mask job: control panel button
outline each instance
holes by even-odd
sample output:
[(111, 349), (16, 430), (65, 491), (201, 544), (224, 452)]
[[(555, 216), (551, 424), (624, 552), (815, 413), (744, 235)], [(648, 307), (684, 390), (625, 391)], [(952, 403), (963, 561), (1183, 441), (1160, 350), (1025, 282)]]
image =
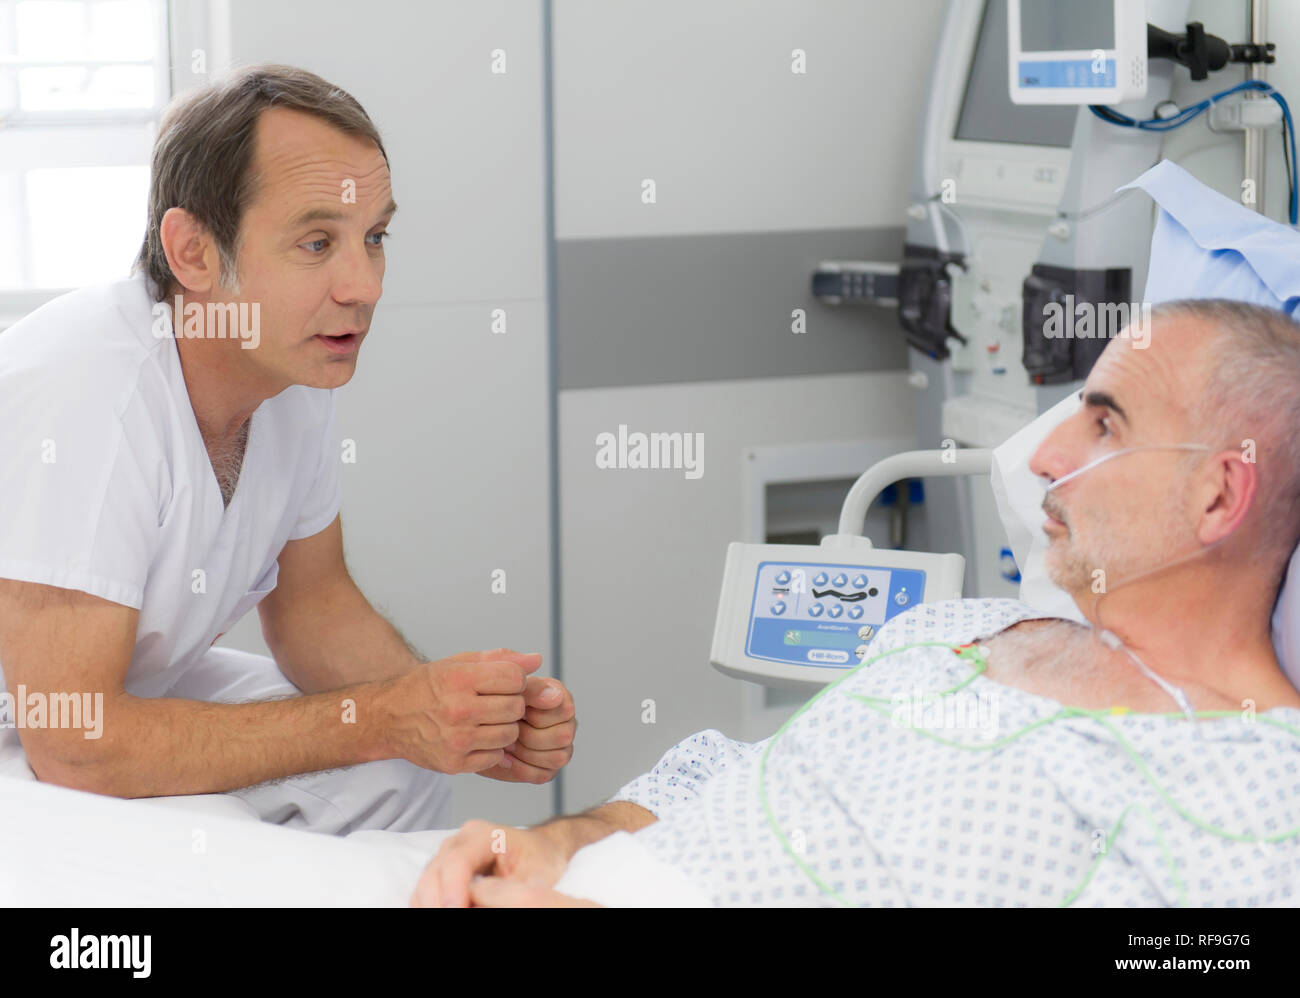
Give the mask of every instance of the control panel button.
[(874, 653), (864, 654), (885, 622), (923, 602), (927, 582), (924, 571), (874, 565), (867, 558), (838, 560), (832, 557), (825, 561), (772, 560), (758, 563), (756, 575), (750, 578), (752, 605), (744, 652), (755, 659), (806, 667), (819, 665), (845, 671), (872, 659)]

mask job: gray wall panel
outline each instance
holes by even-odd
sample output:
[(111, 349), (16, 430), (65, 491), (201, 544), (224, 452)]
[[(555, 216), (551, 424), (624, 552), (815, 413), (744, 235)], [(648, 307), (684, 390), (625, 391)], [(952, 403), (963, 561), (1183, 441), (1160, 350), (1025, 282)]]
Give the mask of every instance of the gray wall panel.
[[(901, 255), (903, 228), (872, 228), (558, 241), (557, 246), (558, 300), (558, 386), (560, 390), (900, 369), (907, 367), (906, 346), (893, 309), (825, 306), (810, 296), (811, 273), (819, 262), (830, 259), (898, 260)], [(791, 312), (797, 307), (806, 310), (807, 333), (791, 332)]]

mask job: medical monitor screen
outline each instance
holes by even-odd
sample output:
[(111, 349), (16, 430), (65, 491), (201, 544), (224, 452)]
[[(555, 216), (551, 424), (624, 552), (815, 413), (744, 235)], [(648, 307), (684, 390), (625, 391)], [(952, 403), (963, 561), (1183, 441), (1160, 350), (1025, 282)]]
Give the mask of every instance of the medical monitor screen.
[[(1078, 107), (1071, 105), (1018, 105), (1011, 102), (1008, 72), (1007, 30), (1008, 0), (989, 0), (985, 9), (954, 137), (958, 140), (1063, 147), (1070, 145)], [(1028, 1), (1022, 0), (1022, 9)]]
[(1056, 0), (1021, 0), (1020, 9), (1021, 49), (1025, 52), (1043, 52), (1109, 50), (1115, 48), (1113, 3), (1109, 0), (1073, 0), (1067, 4)]

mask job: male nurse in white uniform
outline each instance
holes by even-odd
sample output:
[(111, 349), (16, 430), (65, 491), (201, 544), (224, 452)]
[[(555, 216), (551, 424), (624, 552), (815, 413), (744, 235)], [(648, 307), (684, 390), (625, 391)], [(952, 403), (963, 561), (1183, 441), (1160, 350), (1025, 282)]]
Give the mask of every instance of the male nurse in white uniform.
[[(449, 824), (449, 774), (471, 772), (508, 782), (545, 783), (570, 759), (576, 723), (572, 698), (557, 680), (539, 678), (540, 656), (501, 649), (426, 661), (369, 604), (345, 568), (339, 512), (340, 443), (334, 429), (335, 393), (351, 379), (382, 288), (385, 229), (395, 211), (386, 152), (372, 122), (355, 100), (310, 72), (262, 65), (178, 98), (163, 119), (154, 152), (148, 228), (134, 278), (61, 296), (0, 335), (0, 677), (0, 773), (123, 798), (150, 798), (338, 835), (364, 828), (412, 831)], [(256, 604), (272, 659), (213, 646), (222, 633)]]

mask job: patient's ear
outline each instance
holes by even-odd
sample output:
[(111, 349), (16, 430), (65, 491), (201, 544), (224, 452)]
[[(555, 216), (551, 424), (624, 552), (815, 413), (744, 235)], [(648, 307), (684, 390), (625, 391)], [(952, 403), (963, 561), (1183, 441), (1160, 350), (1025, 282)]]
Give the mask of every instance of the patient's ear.
[(1203, 511), (1198, 536), (1204, 544), (1212, 544), (1228, 536), (1237, 530), (1255, 504), (1258, 487), (1258, 477), (1255, 463), (1244, 460), (1241, 451), (1225, 450), (1213, 455), (1199, 500)]

